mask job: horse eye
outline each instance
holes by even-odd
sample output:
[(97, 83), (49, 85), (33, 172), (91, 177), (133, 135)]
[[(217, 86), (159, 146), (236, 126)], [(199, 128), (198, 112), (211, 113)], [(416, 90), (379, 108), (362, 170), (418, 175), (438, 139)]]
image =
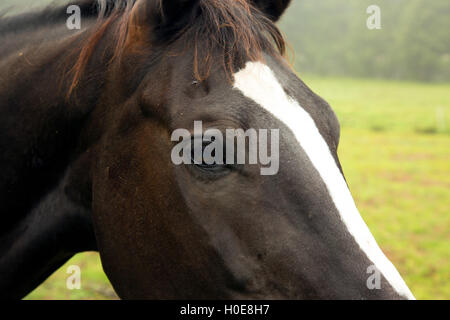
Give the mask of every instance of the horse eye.
[[(229, 168), (230, 167), (225, 164), (225, 155), (222, 163), (206, 163), (203, 157), (205, 149), (210, 143), (211, 145), (211, 141), (203, 141), (202, 144), (202, 163), (196, 163), (195, 161), (194, 140), (192, 141), (191, 156), (191, 163), (193, 163), (197, 168), (208, 171), (221, 171)], [(211, 156), (214, 157), (216, 156), (215, 151), (214, 149), (211, 153)], [(224, 156), (225, 154), (225, 149), (223, 152)]]

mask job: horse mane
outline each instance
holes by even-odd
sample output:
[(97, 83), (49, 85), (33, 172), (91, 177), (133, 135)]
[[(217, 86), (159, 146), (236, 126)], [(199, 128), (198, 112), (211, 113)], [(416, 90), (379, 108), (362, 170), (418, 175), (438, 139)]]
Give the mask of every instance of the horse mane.
[[(97, 23), (90, 32), (90, 36), (82, 48), (78, 59), (73, 68), (73, 80), (69, 90), (69, 96), (79, 83), (85, 69), (99, 42), (104, 36), (109, 27), (115, 28), (112, 33), (115, 40), (112, 56), (112, 61), (116, 60), (120, 61), (129, 48), (143, 42), (152, 45), (148, 31), (142, 28), (143, 22), (151, 27), (159, 42), (169, 45), (175, 43), (180, 44), (184, 48), (194, 49), (193, 63), (194, 67), (193, 74), (196, 79), (201, 81), (208, 77), (213, 63), (221, 63), (229, 76), (233, 73), (236, 65), (242, 65), (245, 61), (262, 59), (264, 53), (279, 57), (284, 56), (286, 44), (281, 33), (275, 24), (247, 0), (197, 0), (190, 10), (191, 14), (185, 14), (177, 23), (173, 23), (169, 26), (162, 27), (164, 21), (163, 0), (82, 0), (84, 6), (88, 2), (97, 6), (98, 17)], [(149, 4), (160, 10), (158, 16), (163, 18), (158, 21), (153, 21), (147, 16)]]

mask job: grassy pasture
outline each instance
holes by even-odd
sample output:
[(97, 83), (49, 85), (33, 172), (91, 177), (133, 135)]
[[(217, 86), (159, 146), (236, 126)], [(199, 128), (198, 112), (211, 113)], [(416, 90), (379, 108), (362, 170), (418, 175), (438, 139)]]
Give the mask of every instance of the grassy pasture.
[[(431, 85), (414, 83), (338, 78), (323, 78), (308, 76), (301, 76), (308, 85), (332, 105), (343, 125), (339, 150), (341, 162), (354, 197), (362, 215), (383, 250), (396, 266), (418, 299), (450, 299), (450, 113), (450, 85)], [(98, 255), (94, 253), (85, 253), (76, 256), (27, 297), (27, 299), (110, 299), (116, 296), (102, 270)], [(80, 265), (82, 272), (82, 290), (66, 290), (67, 265)]]

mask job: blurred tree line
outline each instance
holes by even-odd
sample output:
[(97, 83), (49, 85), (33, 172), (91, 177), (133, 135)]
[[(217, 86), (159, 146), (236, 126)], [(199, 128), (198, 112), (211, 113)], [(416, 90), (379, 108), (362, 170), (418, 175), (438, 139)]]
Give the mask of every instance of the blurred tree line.
[[(295, 65), (298, 71), (322, 75), (343, 75), (347, 76), (413, 80), (431, 82), (450, 82), (450, 0), (295, 0), (279, 24), (295, 52)], [(378, 5), (381, 10), (381, 30), (369, 30), (365, 24), (370, 15), (366, 11), (370, 5)]]

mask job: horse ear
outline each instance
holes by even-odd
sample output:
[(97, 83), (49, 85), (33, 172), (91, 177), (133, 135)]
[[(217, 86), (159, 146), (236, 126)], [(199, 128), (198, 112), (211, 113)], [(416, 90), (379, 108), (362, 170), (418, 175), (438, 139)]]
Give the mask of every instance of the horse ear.
[(262, 12), (268, 16), (271, 20), (275, 22), (278, 21), (291, 2), (291, 0), (250, 0), (251, 3)]
[(149, 2), (145, 1), (147, 8), (147, 12), (151, 14), (151, 15), (154, 20), (156, 28), (161, 29), (169, 29), (173, 30), (183, 24), (187, 12), (192, 12), (192, 8), (200, 1), (198, 0), (153, 0)]

